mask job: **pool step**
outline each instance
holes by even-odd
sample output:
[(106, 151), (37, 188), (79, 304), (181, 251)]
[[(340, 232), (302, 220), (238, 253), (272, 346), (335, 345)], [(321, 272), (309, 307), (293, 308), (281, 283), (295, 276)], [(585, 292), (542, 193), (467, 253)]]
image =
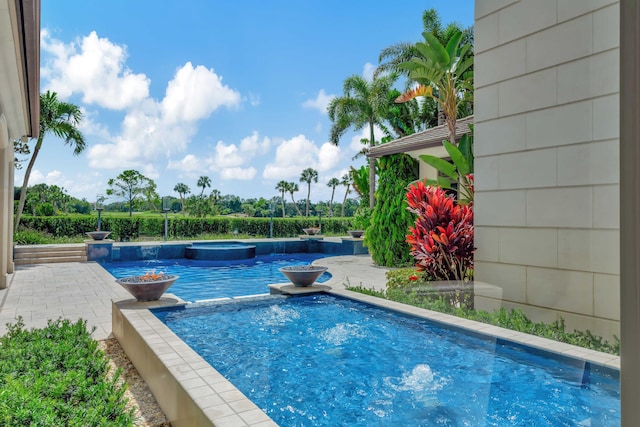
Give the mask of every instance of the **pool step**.
[(48, 245), (20, 245), (14, 246), (14, 264), (19, 265), (70, 262), (80, 262), (87, 261), (87, 249), (83, 242), (78, 244)]

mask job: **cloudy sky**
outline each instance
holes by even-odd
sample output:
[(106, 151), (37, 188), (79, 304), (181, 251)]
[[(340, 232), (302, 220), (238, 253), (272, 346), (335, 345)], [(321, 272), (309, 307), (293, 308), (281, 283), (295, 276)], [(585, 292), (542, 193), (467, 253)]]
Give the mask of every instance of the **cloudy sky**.
[[(332, 0), (315, 1), (273, 0), (184, 0), (177, 2), (73, 0), (42, 0), (42, 52), (41, 89), (55, 91), (61, 99), (79, 105), (85, 114), (81, 129), (87, 141), (87, 150), (75, 157), (70, 146), (48, 135), (31, 174), (29, 185), (43, 183), (64, 187), (70, 195), (92, 201), (107, 189), (107, 181), (127, 169), (136, 169), (156, 182), (160, 196), (172, 195), (175, 184), (185, 182), (196, 195), (198, 176), (209, 176), (215, 189), (244, 198), (277, 196), (275, 185), (281, 180), (299, 182), (300, 172), (309, 166), (319, 171), (319, 182), (312, 187), (311, 199), (315, 201), (330, 199), (332, 190), (325, 184), (333, 177), (340, 178), (351, 165), (358, 167), (366, 161), (352, 158), (361, 148), (362, 132), (348, 132), (336, 146), (327, 141), (331, 124), (325, 109), (331, 98), (342, 93), (342, 82), (355, 73), (370, 79), (381, 49), (399, 42), (415, 42), (421, 39), (423, 9), (436, 8), (445, 24), (455, 20), (465, 26), (473, 24), (473, 0), (400, 0), (396, 1)], [(15, 185), (22, 185), (24, 169), (16, 171)]]

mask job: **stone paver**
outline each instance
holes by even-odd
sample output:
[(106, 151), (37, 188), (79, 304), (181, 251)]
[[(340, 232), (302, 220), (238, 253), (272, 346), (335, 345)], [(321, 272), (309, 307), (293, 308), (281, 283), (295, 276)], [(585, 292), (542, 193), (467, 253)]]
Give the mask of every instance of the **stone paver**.
[(40, 328), (46, 326), (48, 320), (55, 320), (59, 318), (65, 318), (75, 322), (80, 319), (86, 320), (89, 329), (96, 327), (92, 337), (100, 340), (108, 337), (111, 333), (111, 299), (131, 298), (129, 293), (115, 282), (114, 278), (96, 262), (76, 262), (17, 266), (9, 287), (0, 294), (2, 303), (0, 311), (0, 335), (7, 331), (6, 323), (15, 324), (19, 315), (27, 328)]

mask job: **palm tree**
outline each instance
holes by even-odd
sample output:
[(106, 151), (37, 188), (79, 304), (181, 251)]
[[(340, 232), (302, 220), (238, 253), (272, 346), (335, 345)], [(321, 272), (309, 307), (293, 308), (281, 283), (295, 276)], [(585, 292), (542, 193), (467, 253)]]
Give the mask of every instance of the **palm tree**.
[(200, 176), (197, 182), (197, 187), (202, 187), (201, 196), (202, 197), (204, 193), (206, 187), (211, 187), (211, 179), (207, 176)]
[(310, 189), (312, 182), (317, 183), (318, 181), (318, 172), (312, 168), (308, 168), (303, 170), (300, 178), (300, 182), (306, 182), (308, 185), (308, 192), (306, 202), (306, 216), (308, 219), (309, 215)]
[(184, 215), (184, 203), (186, 195), (190, 193), (190, 189), (186, 184), (182, 183), (179, 183), (175, 185), (173, 190), (179, 194), (181, 201), (181, 211)]
[(348, 173), (347, 173), (343, 175), (341, 179), (340, 184), (346, 186), (346, 189), (345, 194), (343, 200), (341, 212), (341, 217), (345, 218), (344, 217), (344, 213), (347, 197), (350, 191), (350, 187), (352, 182), (352, 178), (350, 174)]
[(285, 205), (284, 196), (286, 191), (287, 193), (288, 189), (288, 182), (283, 180), (277, 183), (275, 189), (281, 192), (282, 215), (283, 218), (285, 218)]
[(327, 184), (328, 187), (332, 188), (332, 194), (329, 207), (330, 216), (333, 216), (333, 203), (335, 191), (336, 187), (340, 185), (340, 180), (334, 177), (329, 180)]
[(290, 193), (292, 201), (296, 209), (299, 216), (302, 216), (302, 214), (296, 202), (295, 202), (293, 194), (299, 190), (298, 184), (294, 182), (288, 182), (287, 185), (287, 191)]
[[(398, 77), (394, 72), (390, 74), (378, 77), (369, 82), (360, 76), (354, 75), (347, 78), (343, 85), (344, 96), (333, 98), (327, 109), (329, 117), (333, 123), (330, 133), (330, 141), (337, 145), (341, 136), (351, 127), (357, 131), (368, 125), (369, 131), (368, 147), (372, 147), (376, 145), (374, 133), (374, 127), (377, 125), (384, 128), (383, 122), (390, 106), (388, 95)], [(369, 160), (370, 166), (370, 191), (369, 198), (370, 206), (373, 207), (375, 200), (375, 160), (372, 156)]]
[(18, 228), (25, 203), (28, 184), (31, 172), (38, 154), (42, 146), (44, 138), (47, 133), (51, 133), (73, 147), (73, 154), (78, 155), (85, 149), (86, 143), (83, 135), (78, 128), (79, 125), (82, 120), (82, 112), (79, 107), (73, 104), (59, 101), (55, 92), (48, 91), (40, 96), (40, 113), (39, 134), (31, 157), (25, 172), (23, 183), (21, 189), (18, 208), (16, 213), (15, 230), (19, 229)]
[(463, 59), (471, 47), (470, 43), (460, 45), (463, 37), (462, 31), (457, 31), (450, 37), (445, 46), (431, 33), (424, 31), (424, 43), (420, 42), (415, 45), (418, 55), (409, 61), (399, 64), (400, 68), (408, 71), (410, 79), (420, 84), (417, 88), (407, 91), (396, 99), (397, 103), (405, 102), (419, 96), (432, 97), (438, 104), (444, 113), (448, 129), (450, 143), (455, 144), (456, 140), (455, 126), (460, 105), (472, 101), (473, 85), (471, 73), (465, 74), (473, 65), (473, 56)]

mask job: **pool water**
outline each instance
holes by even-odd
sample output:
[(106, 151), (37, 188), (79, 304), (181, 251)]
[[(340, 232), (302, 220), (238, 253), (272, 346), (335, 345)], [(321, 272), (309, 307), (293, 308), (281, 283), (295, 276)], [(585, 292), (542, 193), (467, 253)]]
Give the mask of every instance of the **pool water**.
[[(288, 280), (278, 269), (283, 266), (306, 265), (327, 255), (317, 253), (297, 253), (293, 254), (283, 254), (261, 255), (251, 259), (218, 261), (182, 259), (100, 263), (106, 270), (116, 278), (142, 275), (149, 271), (178, 275), (179, 279), (166, 291), (176, 295), (186, 301), (191, 302), (217, 298), (232, 297), (269, 293), (268, 284), (288, 282)], [(326, 272), (316, 280), (320, 283), (325, 282), (331, 277), (330, 273)]]
[(620, 404), (618, 371), (514, 344), (440, 326), (433, 322), (397, 313), (348, 299), (323, 294), (298, 297), (264, 297), (242, 302), (195, 304), (182, 309), (154, 310), (155, 315), (281, 426), (612, 426), (620, 425)]

